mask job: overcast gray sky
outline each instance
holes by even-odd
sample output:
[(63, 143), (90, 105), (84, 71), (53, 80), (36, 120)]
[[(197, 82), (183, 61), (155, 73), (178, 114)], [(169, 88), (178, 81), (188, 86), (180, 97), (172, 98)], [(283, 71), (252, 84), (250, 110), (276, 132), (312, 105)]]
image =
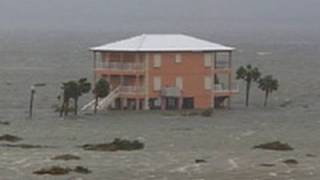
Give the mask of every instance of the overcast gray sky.
[(299, 29), (307, 28), (314, 29), (319, 27), (320, 7), (320, 0), (0, 0), (0, 29), (42, 29), (63, 30), (102, 31), (131, 31), (140, 30), (153, 31), (170, 30), (177, 31), (188, 28), (195, 29), (200, 28), (216, 28), (222, 30), (233, 28), (238, 28), (242, 30), (258, 28), (286, 28)]

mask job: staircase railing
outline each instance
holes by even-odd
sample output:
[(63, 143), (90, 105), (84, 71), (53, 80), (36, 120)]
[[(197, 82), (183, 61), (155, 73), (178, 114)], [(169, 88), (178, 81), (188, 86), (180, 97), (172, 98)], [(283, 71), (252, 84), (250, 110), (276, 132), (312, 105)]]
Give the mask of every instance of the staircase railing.
[[(120, 93), (120, 86), (119, 86), (109, 93), (109, 95), (104, 98), (99, 100), (98, 103), (97, 109), (100, 110), (107, 108), (119, 95)], [(91, 101), (88, 104), (84, 105), (81, 109), (81, 111), (84, 111), (90, 108), (93, 109), (94, 109), (95, 103), (95, 99)]]

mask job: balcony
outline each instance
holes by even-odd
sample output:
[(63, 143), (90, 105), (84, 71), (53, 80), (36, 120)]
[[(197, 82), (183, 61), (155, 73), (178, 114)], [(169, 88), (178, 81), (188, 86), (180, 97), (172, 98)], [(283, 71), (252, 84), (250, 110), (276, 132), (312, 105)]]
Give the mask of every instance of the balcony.
[(231, 88), (228, 87), (221, 83), (222, 84), (215, 84), (214, 86), (214, 90), (213, 90), (217, 97), (218, 96), (222, 96), (234, 94), (239, 92), (239, 85), (240, 84), (236, 83), (231, 84)]
[(98, 68), (96, 68), (96, 73), (101, 74), (105, 74), (126, 75), (130, 74), (128, 75), (142, 74), (144, 71), (144, 63), (127, 63), (109, 62), (111, 63), (106, 63), (102, 64), (102, 67)]
[(121, 86), (120, 89), (120, 95), (125, 96), (139, 96), (144, 95), (145, 91), (145, 88), (142, 86)]
[(227, 61), (217, 61), (215, 64), (215, 73), (227, 73), (231, 72), (230, 65), (229, 67), (229, 62)]

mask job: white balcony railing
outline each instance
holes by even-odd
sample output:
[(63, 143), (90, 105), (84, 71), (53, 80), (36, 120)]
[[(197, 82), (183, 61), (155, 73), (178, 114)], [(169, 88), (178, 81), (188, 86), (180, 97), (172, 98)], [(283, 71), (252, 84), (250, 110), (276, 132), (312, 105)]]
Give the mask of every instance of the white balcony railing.
[(215, 68), (218, 69), (225, 69), (229, 68), (229, 62), (227, 61), (217, 61), (215, 65)]
[(233, 83), (232, 85), (231, 83), (231, 88), (228, 87), (223, 84), (215, 84), (214, 87), (214, 91), (218, 93), (238, 93), (239, 91), (239, 84), (237, 83)]
[(128, 94), (132, 95), (143, 94), (145, 92), (144, 89), (145, 91), (144, 87), (140, 86), (121, 86), (120, 90), (120, 94)]
[(102, 65), (102, 68), (116, 70), (143, 70), (144, 68), (144, 64), (142, 63), (123, 63), (113, 62), (109, 62), (111, 63), (106, 63)]

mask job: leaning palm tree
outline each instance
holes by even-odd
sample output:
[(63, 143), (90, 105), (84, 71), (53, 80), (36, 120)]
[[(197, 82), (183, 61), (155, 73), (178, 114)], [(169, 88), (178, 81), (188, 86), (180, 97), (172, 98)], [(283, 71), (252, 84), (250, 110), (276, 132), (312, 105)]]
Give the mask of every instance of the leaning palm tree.
[(88, 79), (84, 78), (80, 78), (82, 79), (78, 80), (76, 89), (74, 89), (74, 93), (72, 98), (74, 99), (74, 114), (77, 115), (78, 109), (78, 101), (79, 97), (83, 95), (84, 94), (89, 92), (91, 88), (91, 83), (86, 80)]
[(95, 98), (94, 113), (98, 112), (97, 111), (97, 109), (99, 98), (103, 98), (107, 96), (109, 93), (110, 88), (109, 87), (109, 83), (104, 79), (102, 78), (96, 83), (95, 88), (93, 91), (93, 92), (95, 96)]
[(63, 91), (63, 99), (62, 106), (60, 111), (60, 115), (61, 117), (63, 113), (66, 117), (68, 115), (69, 107), (69, 103), (70, 99), (73, 99), (74, 103), (74, 114), (77, 115), (78, 105), (78, 101), (79, 97), (85, 93), (87, 93), (89, 92), (91, 88), (91, 84), (89, 82), (88, 83), (86, 78), (83, 78), (77, 81), (70, 81), (63, 83), (62, 89)]
[(237, 75), (236, 79), (241, 79), (245, 81), (246, 83), (246, 99), (245, 103), (248, 108), (249, 102), (249, 97), (251, 85), (252, 82), (257, 82), (261, 75), (261, 74), (258, 68), (257, 67), (253, 67), (249, 64), (250, 65), (244, 66), (239, 67), (236, 73)]
[(265, 76), (259, 80), (259, 86), (258, 86), (261, 90), (265, 92), (265, 95), (264, 106), (267, 106), (268, 97), (272, 92), (277, 90), (279, 86), (279, 81), (277, 79), (273, 79), (272, 75), (269, 75)]

